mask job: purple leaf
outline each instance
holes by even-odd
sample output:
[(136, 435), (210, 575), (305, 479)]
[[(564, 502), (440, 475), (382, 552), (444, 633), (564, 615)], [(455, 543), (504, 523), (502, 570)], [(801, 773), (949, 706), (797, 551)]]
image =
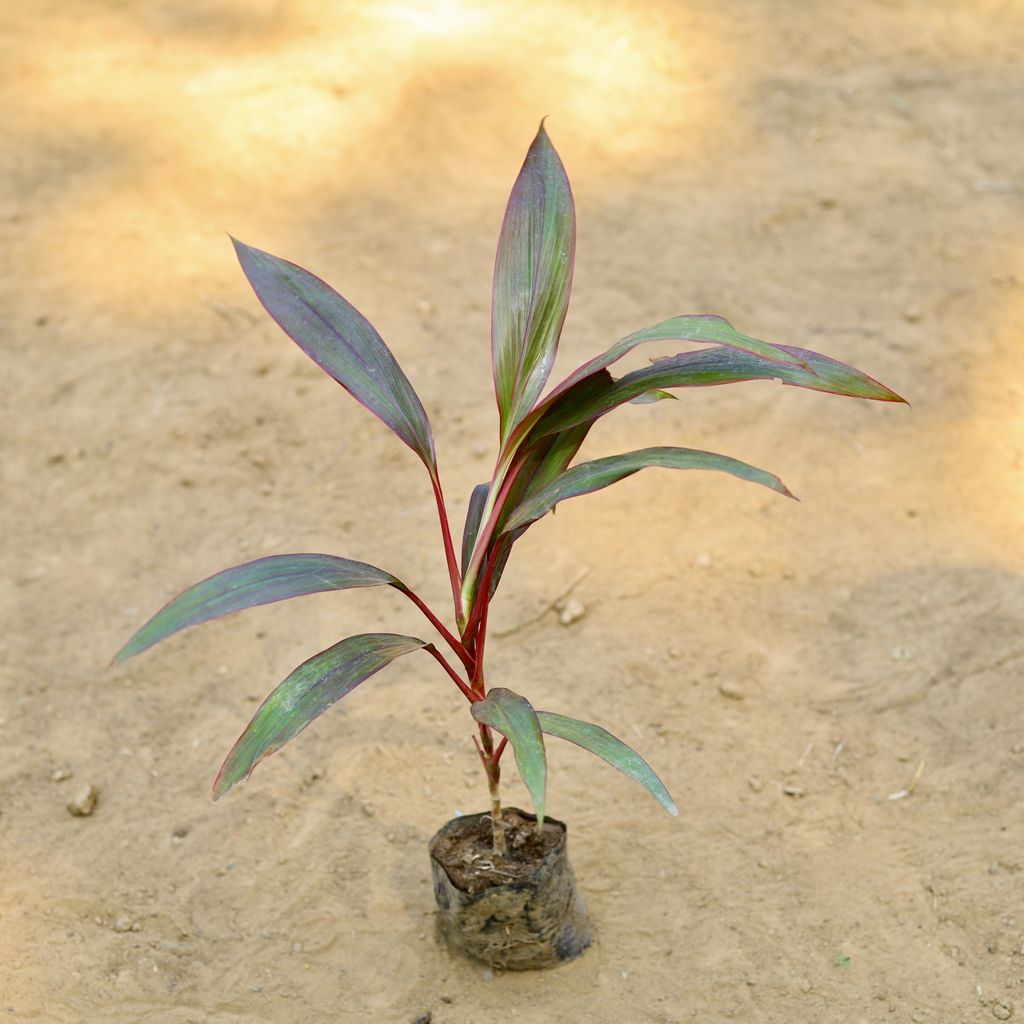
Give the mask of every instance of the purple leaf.
[(541, 124), (511, 193), (499, 238), (492, 290), (492, 356), (495, 391), (499, 411), (501, 436), (504, 441), (537, 400), (550, 374), (568, 304), (573, 271), (575, 240), (575, 213), (569, 182), (561, 161)]
[(480, 484), (473, 488), (467, 510), (466, 520), (463, 533), (461, 557), (461, 570), (464, 575), (474, 548), (481, 523), (482, 514), (491, 486), (487, 484)]
[(859, 370), (832, 358), (809, 350), (786, 346), (778, 346), (810, 367), (768, 361), (731, 348), (723, 347), (688, 352), (656, 360), (649, 366), (632, 372), (599, 388), (591, 386), (589, 379), (580, 382), (550, 405), (542, 417), (534, 424), (529, 436), (531, 440), (562, 431), (584, 422), (589, 422), (653, 389), (713, 386), (753, 380), (778, 380), (787, 385), (843, 396), (881, 401), (904, 402), (899, 395)]
[(232, 239), (241, 265), (262, 304), (278, 324), (307, 355), (397, 434), (422, 460), (434, 479), (437, 475), (434, 445), (428, 418), (418, 396), (380, 335), (363, 315), (322, 280), (294, 264)]
[(304, 553), (266, 557), (222, 571), (191, 587), (170, 602), (143, 626), (114, 657), (115, 663), (142, 652), (182, 629), (245, 609), (306, 595), (328, 591), (385, 585), (407, 592), (405, 585), (394, 576), (369, 564), (330, 555)]
[[(538, 420), (571, 389), (575, 393), (598, 373), (630, 352), (640, 344), (656, 341), (685, 341), (726, 346), (772, 362), (807, 365), (801, 357), (794, 356), (794, 351), (783, 346), (770, 344), (744, 334), (734, 329), (723, 317), (715, 315), (680, 315), (635, 332), (581, 366), (552, 390), (538, 406), (519, 425), (512, 439), (513, 444), (522, 439)], [(646, 399), (653, 402), (662, 395)]]

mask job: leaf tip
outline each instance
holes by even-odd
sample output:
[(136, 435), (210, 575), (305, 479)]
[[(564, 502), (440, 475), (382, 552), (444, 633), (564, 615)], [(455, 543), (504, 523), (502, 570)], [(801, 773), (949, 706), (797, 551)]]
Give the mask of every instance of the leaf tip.
[(229, 757), (220, 768), (211, 788), (211, 798), (212, 802), (216, 802), (223, 798), (233, 787), (238, 780), (229, 780), (226, 773)]

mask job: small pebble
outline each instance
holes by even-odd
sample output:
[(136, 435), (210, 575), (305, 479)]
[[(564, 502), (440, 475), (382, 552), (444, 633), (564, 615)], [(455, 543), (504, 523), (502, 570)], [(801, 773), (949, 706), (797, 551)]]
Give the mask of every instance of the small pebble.
[(741, 701), (745, 699), (745, 692), (734, 684), (726, 682), (719, 684), (718, 691), (722, 696), (735, 701)]
[(695, 562), (696, 566), (703, 568), (707, 568), (711, 566), (712, 562), (711, 556), (706, 553), (701, 553), (696, 557)]
[(493, 981), (494, 977), (494, 971), (489, 967), (485, 967), (481, 972), (481, 977), (483, 981), (488, 982)]
[(786, 785), (782, 790), (783, 794), (795, 798), (800, 798), (804, 796), (805, 792), (803, 788), (795, 785)]
[(90, 784), (86, 784), (76, 792), (67, 805), (68, 811), (74, 816), (90, 816), (94, 811), (98, 800), (99, 792), (97, 788)]
[(69, 768), (56, 768), (51, 775), (51, 781), (58, 783), (66, 780), (70, 778), (72, 774)]
[(453, 998), (448, 995), (443, 994), (439, 997), (441, 1002), (447, 1004), (453, 1004)]
[(923, 314), (921, 309), (916, 306), (909, 306), (903, 310), (903, 316), (906, 321), (910, 323), (915, 323), (921, 321)]
[(1011, 1004), (1000, 1002), (993, 1005), (992, 1010), (993, 1016), (1000, 1020), (1009, 1020), (1013, 1015), (1013, 1008)]
[(415, 307), (417, 312), (423, 315), (429, 315), (435, 312), (435, 304), (429, 300), (424, 299), (416, 300)]
[(292, 953), (299, 953), (303, 951), (303, 947), (301, 942), (295, 942), (292, 946)]
[(119, 915), (115, 920), (112, 927), (115, 932), (121, 933), (125, 933), (139, 930), (139, 927), (126, 915)]
[(581, 619), (586, 613), (586, 606), (576, 598), (570, 598), (558, 605), (558, 619), (561, 625), (568, 626)]
[(754, 578), (760, 578), (763, 574), (763, 566), (759, 563), (752, 563), (747, 570), (749, 575)]
[(809, 979), (803, 979), (800, 984), (800, 991), (806, 994), (812, 992), (812, 985)]
[(432, 1013), (429, 1011), (417, 1017), (413, 1023), (414, 1024), (431, 1024), (432, 1018)]
[(761, 778), (757, 776), (751, 776), (748, 780), (748, 785), (752, 792), (759, 793), (763, 791), (763, 782)]

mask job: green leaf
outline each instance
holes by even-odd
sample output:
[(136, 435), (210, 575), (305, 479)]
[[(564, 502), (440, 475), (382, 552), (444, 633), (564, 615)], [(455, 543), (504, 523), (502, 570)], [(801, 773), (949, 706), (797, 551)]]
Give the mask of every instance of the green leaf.
[(643, 405), (648, 404), (652, 404), (666, 400), (677, 400), (677, 396), (663, 390), (653, 390), (644, 393), (631, 400), (631, 404)]
[[(724, 318), (716, 315), (680, 315), (636, 332), (621, 340), (605, 352), (582, 365), (554, 388), (518, 426), (510, 441), (513, 446), (521, 442), (534, 425), (570, 392), (578, 398), (582, 390), (584, 394), (592, 394), (593, 377), (641, 344), (648, 342), (672, 340), (723, 345), (760, 357), (771, 362), (805, 364), (803, 359), (784, 346), (769, 344), (736, 331)], [(645, 401), (640, 394), (629, 401)], [(647, 401), (658, 400), (650, 397)]]
[(307, 355), (397, 434), (422, 460), (436, 480), (436, 460), (430, 424), (419, 397), (377, 331), (363, 315), (322, 280), (294, 264), (232, 239), (241, 265), (262, 304), (278, 324)]
[(537, 716), (543, 732), (569, 741), (596, 755), (647, 789), (671, 815), (678, 815), (678, 808), (664, 785), (646, 761), (630, 747), (599, 726), (550, 712), (538, 711)]
[(221, 768), (213, 785), (213, 799), (220, 799), (237, 783), (246, 780), (259, 762), (279, 749), (358, 685), (397, 658), (430, 645), (424, 641), (404, 635), (381, 633), (352, 636), (311, 658), (294, 670), (265, 700), (233, 747)]
[(485, 483), (475, 486), (471, 494), (467, 509), (466, 520), (463, 533), (461, 557), (461, 573), (465, 575), (480, 527), (482, 514), (490, 489), (490, 485)]
[(541, 124), (511, 193), (499, 238), (492, 290), (492, 362), (502, 441), (528, 412), (543, 389), (552, 368), (568, 304), (573, 270), (575, 242), (575, 213), (569, 182), (561, 161)]
[(514, 511), (505, 524), (505, 529), (509, 531), (522, 527), (539, 519), (563, 500), (593, 492), (608, 486), (647, 467), (657, 467), (677, 469), (703, 469), (723, 471), (739, 478), (761, 484), (789, 497), (794, 497), (776, 476), (733, 458), (704, 451), (670, 447), (654, 447), (582, 463), (569, 469), (553, 482), (530, 496)]
[(754, 380), (777, 380), (787, 385), (843, 396), (882, 401), (904, 402), (899, 395), (858, 369), (816, 352), (785, 346), (778, 346), (805, 362), (809, 368), (765, 360), (752, 355), (724, 347), (688, 352), (654, 361), (650, 366), (629, 373), (597, 389), (585, 380), (574, 387), (549, 406), (530, 432), (531, 439), (562, 431), (583, 422), (589, 422), (653, 389), (714, 386)]
[(505, 688), (496, 687), (489, 690), (485, 699), (471, 704), (471, 712), (476, 721), (489, 726), (507, 738), (512, 747), (520, 774), (531, 796), (539, 825), (543, 825), (547, 768), (543, 739), (537, 714), (526, 699)]
[(746, 335), (734, 329), (728, 321), (718, 315), (680, 315), (637, 331), (618, 342), (605, 352), (580, 367), (555, 389), (559, 394), (584, 378), (617, 361), (641, 344), (656, 341), (685, 341), (726, 346), (774, 362), (802, 364), (802, 359), (794, 356), (793, 351), (784, 346), (774, 345)]
[(310, 594), (343, 589), (388, 585), (404, 591), (408, 588), (395, 577), (369, 564), (330, 555), (305, 553), (266, 557), (222, 571), (191, 587), (170, 602), (143, 626), (114, 657), (115, 663), (142, 652), (182, 629), (245, 609)]

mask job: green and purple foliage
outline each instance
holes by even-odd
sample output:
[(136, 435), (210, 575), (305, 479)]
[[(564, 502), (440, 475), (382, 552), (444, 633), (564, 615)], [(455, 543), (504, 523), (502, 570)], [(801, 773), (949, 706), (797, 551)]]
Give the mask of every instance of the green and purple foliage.
[[(455, 628), (450, 631), (418, 595), (391, 573), (361, 562), (325, 554), (277, 555), (225, 570), (185, 591), (154, 616), (116, 656), (116, 662), (139, 653), (183, 628), (243, 609), (318, 592), (375, 586), (393, 586), (418, 607), (454, 655), (455, 664), (432, 642), (390, 633), (352, 635), (301, 664), (270, 694), (232, 748), (213, 785), (215, 800), (249, 777), (255, 767), (361, 683), (399, 657), (421, 649), (433, 657), (466, 699), (478, 732), (474, 737), (490, 790), (496, 851), (503, 851), (499, 796), (500, 760), (508, 743), (542, 822), (546, 787), (545, 735), (559, 737), (590, 751), (645, 787), (673, 815), (677, 807), (660, 779), (638, 754), (599, 726), (534, 708), (524, 696), (485, 683), (484, 658), (489, 607), (513, 545), (531, 525), (564, 500), (596, 491), (647, 467), (717, 470), (793, 497), (776, 476), (730, 457), (686, 448), (656, 447), (570, 465), (595, 421), (620, 406), (674, 397), (667, 390), (765, 379), (832, 394), (891, 402), (903, 399), (858, 370), (823, 355), (787, 345), (773, 345), (742, 334), (718, 315), (679, 315), (628, 336), (576, 370), (542, 398), (554, 361), (569, 300), (575, 253), (575, 210), (566, 172), (542, 125), (512, 190), (500, 234), (493, 283), (491, 338), (494, 387), (499, 417), (499, 447), (492, 479), (475, 487), (469, 499), (460, 557), (456, 556), (427, 413), (397, 361), (369, 321), (323, 281), (291, 263), (235, 240), (241, 266), (262, 304), (279, 325), (320, 367), (389, 427), (424, 462), (436, 502), (454, 605)], [(694, 342), (713, 346), (653, 360), (650, 366), (615, 378), (606, 368), (641, 344), (655, 341)]]

